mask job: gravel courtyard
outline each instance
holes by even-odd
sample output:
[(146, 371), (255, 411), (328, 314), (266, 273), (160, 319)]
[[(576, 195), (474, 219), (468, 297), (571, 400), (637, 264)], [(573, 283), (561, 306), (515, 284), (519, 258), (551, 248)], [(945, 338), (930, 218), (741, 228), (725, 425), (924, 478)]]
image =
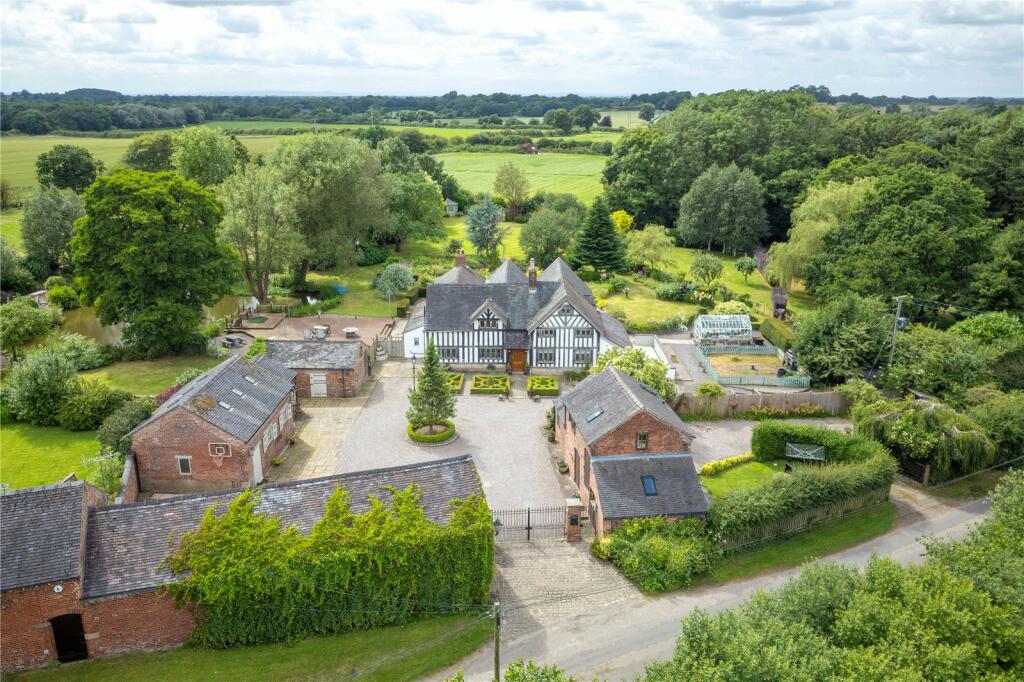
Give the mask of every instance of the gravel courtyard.
[(411, 379), (402, 370), (382, 375), (341, 446), (337, 472), (342, 473), (439, 459), (469, 453), (475, 460), (489, 505), (493, 508), (562, 506), (565, 499), (543, 429), (544, 413), (551, 405), (551, 399), (534, 402), (525, 395), (525, 391), (515, 392), (513, 398), (503, 402), (495, 396), (458, 396), (455, 423), (460, 438), (446, 445), (429, 447), (412, 444), (406, 437), (406, 413)]

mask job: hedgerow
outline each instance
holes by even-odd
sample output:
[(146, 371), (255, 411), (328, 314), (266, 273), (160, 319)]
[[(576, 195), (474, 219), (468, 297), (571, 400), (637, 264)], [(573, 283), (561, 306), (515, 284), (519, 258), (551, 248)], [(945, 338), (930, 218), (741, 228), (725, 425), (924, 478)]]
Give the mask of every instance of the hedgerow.
[(294, 528), (283, 528), (279, 519), (256, 512), (259, 492), (245, 490), (219, 515), (212, 506), (194, 531), (185, 534), (166, 564), (179, 578), (167, 588), (179, 608), (191, 608), (197, 622), (191, 638), (196, 643), (217, 648), (306, 637), (404, 623), (426, 613), (455, 613), (479, 610), (487, 603), (493, 572), (493, 530), (490, 511), (481, 496), (453, 502), (449, 523), (443, 526), (428, 519), (420, 505), (420, 488), (414, 486), (393, 492), (389, 504), (372, 497), (368, 511), (352, 513), (348, 491), (338, 489), (326, 503), (324, 514), (306, 537)]
[(747, 452), (739, 455), (712, 461), (702, 466), (699, 472), (701, 475), (708, 476), (716, 474), (747, 462), (754, 461), (753, 453)]
[(785, 457), (787, 443), (817, 445), (824, 447), (826, 461), (833, 462), (862, 460), (880, 454), (888, 454), (887, 449), (878, 442), (858, 436), (854, 436), (828, 428), (772, 421), (763, 421), (754, 427), (751, 438), (751, 450), (755, 458), (760, 461), (767, 461)]
[(455, 434), (455, 427), (452, 421), (444, 421), (445, 428), (440, 432), (432, 434), (422, 434), (415, 431), (416, 427), (410, 423), (407, 427), (407, 436), (414, 442), (431, 444), (434, 443), (440, 443), (450, 440)]

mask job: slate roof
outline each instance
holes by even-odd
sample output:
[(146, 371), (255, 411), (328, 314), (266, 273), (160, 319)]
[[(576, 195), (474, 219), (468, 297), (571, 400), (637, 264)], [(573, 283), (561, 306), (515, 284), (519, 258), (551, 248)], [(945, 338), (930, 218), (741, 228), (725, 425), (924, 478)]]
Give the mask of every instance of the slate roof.
[[(134, 428), (132, 434), (179, 408), (185, 409), (243, 441), (251, 439), (277, 407), (292, 391), (295, 372), (266, 357), (258, 357), (252, 361), (247, 361), (241, 356), (235, 355), (188, 383), (155, 410), (152, 416)], [(223, 407), (221, 403), (228, 404), (229, 408)]]
[(360, 355), (360, 341), (313, 341), (291, 340), (267, 340), (267, 350), (266, 357), (287, 368), (296, 369), (351, 369), (355, 367)]
[(592, 444), (638, 413), (644, 411), (691, 438), (695, 438), (695, 434), (690, 430), (674, 411), (655, 391), (614, 367), (610, 367), (597, 374), (588, 376), (558, 401), (559, 409), (568, 408), (585, 442)]
[[(210, 506), (215, 504), (221, 510), (242, 491), (234, 490), (93, 509), (88, 518), (85, 564), (82, 591), (83, 598), (94, 598), (154, 588), (175, 579), (168, 570), (158, 568), (169, 553), (168, 537), (179, 539), (182, 533), (194, 529)], [(454, 499), (465, 499), (471, 494), (484, 495), (472, 457), (465, 455), (436, 461), (263, 486), (256, 510), (280, 518), (284, 527), (293, 526), (306, 534), (322, 516), (326, 501), (338, 486), (350, 492), (352, 511), (366, 511), (371, 495), (387, 502), (391, 496), (384, 486), (393, 486), (400, 490), (414, 483), (419, 484), (422, 491), (421, 503), (428, 518), (445, 524), (450, 518), (449, 502)]]
[(595, 300), (592, 292), (586, 284), (561, 257), (558, 257), (543, 270), (538, 277), (538, 281), (545, 281), (562, 282), (582, 294), (592, 305)]
[(434, 280), (433, 284), (483, 284), (485, 281), (484, 277), (474, 270), (463, 264), (454, 267)]
[(52, 485), (14, 490), (0, 494), (0, 592), (8, 590), (78, 577), (86, 484), (83, 480)]
[(497, 268), (490, 273), (485, 282), (491, 284), (523, 284), (528, 283), (528, 279), (524, 272), (510, 259), (505, 259)]
[[(703, 515), (707, 513), (709, 504), (707, 497), (701, 485), (690, 454), (682, 452), (673, 452), (648, 455), (624, 455), (592, 457), (592, 463), (602, 514), (605, 519), (617, 519), (643, 517)], [(657, 495), (646, 495), (641, 476), (653, 476)]]

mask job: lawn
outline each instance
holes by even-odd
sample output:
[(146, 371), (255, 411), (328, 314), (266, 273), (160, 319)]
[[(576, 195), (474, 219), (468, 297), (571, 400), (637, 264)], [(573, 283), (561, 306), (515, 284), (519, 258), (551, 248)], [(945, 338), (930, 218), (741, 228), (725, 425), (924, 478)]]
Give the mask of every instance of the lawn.
[(473, 192), (492, 192), (494, 179), (499, 166), (510, 161), (522, 169), (529, 180), (531, 193), (541, 190), (554, 192), (575, 194), (580, 200), (588, 203), (602, 191), (600, 179), (607, 157), (594, 155), (553, 154), (524, 155), (497, 153), (478, 153), (461, 152), (438, 154), (437, 158), (445, 162), (445, 170), (455, 176), (462, 186)]
[(775, 376), (777, 370), (781, 364), (776, 356), (768, 355), (749, 355), (713, 354), (707, 357), (712, 366), (723, 376)]
[(943, 498), (964, 500), (981, 498), (987, 495), (1007, 472), (999, 470), (994, 470), (981, 473), (947, 485), (943, 485), (927, 488), (926, 492), (932, 495)]
[(122, 389), (138, 395), (155, 395), (172, 386), (176, 378), (184, 371), (191, 368), (208, 369), (220, 363), (224, 359), (207, 356), (171, 356), (153, 360), (121, 362), (97, 369), (81, 372), (79, 376), (99, 380), (113, 387)]
[(8, 245), (21, 252), (23, 248), (23, 243), (21, 229), (22, 209), (5, 209), (0, 214), (0, 235)]
[(754, 488), (765, 484), (776, 474), (784, 471), (784, 463), (777, 461), (769, 464), (752, 460), (711, 476), (700, 476), (701, 480), (713, 498), (721, 497), (729, 491)]
[(749, 577), (770, 571), (790, 568), (854, 546), (888, 532), (894, 523), (896, 507), (891, 503), (885, 504), (854, 515), (827, 523), (811, 531), (772, 542), (752, 550), (727, 556), (715, 564), (711, 571), (695, 579), (693, 587), (718, 584)]
[(93, 457), (99, 452), (99, 446), (95, 431), (71, 432), (56, 426), (37, 426), (19, 423), (5, 423), (0, 428), (0, 481), (14, 488), (19, 488), (56, 483), (71, 472), (77, 472), (81, 476), (83, 469), (82, 457)]
[(56, 669), (34, 671), (11, 677), (20, 680), (102, 681), (143, 680), (150, 682), (178, 682), (182, 680), (211, 680), (247, 682), (266, 680), (354, 679), (383, 682), (416, 680), (448, 667), (476, 650), (493, 636), (492, 621), (469, 616), (446, 616), (423, 620), (404, 626), (374, 629), (298, 641), (218, 650), (188, 647), (168, 651), (129, 655), (70, 664)]
[(340, 284), (346, 288), (346, 293), (342, 296), (340, 304), (326, 311), (330, 314), (336, 314), (375, 317), (394, 317), (396, 304), (382, 299), (373, 287), (373, 281), (384, 266), (379, 264), (374, 266), (354, 267), (338, 272), (309, 273), (307, 279), (312, 289), (328, 285)]

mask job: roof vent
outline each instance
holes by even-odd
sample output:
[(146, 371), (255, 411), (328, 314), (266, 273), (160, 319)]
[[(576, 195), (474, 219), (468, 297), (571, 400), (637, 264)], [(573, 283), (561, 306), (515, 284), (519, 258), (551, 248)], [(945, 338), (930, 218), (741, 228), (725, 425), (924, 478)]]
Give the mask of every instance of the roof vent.
[(227, 410), (231, 410), (232, 408), (230, 404), (224, 401), (219, 401), (219, 406)]
[(245, 380), (254, 385), (257, 383), (257, 380), (253, 377), (249, 375), (245, 375), (244, 378)]
[(585, 422), (590, 423), (596, 419), (603, 414), (603, 409), (599, 409), (594, 412), (586, 417)]
[(231, 391), (236, 395), (240, 397), (244, 396), (244, 393), (240, 390), (236, 388), (232, 388)]

